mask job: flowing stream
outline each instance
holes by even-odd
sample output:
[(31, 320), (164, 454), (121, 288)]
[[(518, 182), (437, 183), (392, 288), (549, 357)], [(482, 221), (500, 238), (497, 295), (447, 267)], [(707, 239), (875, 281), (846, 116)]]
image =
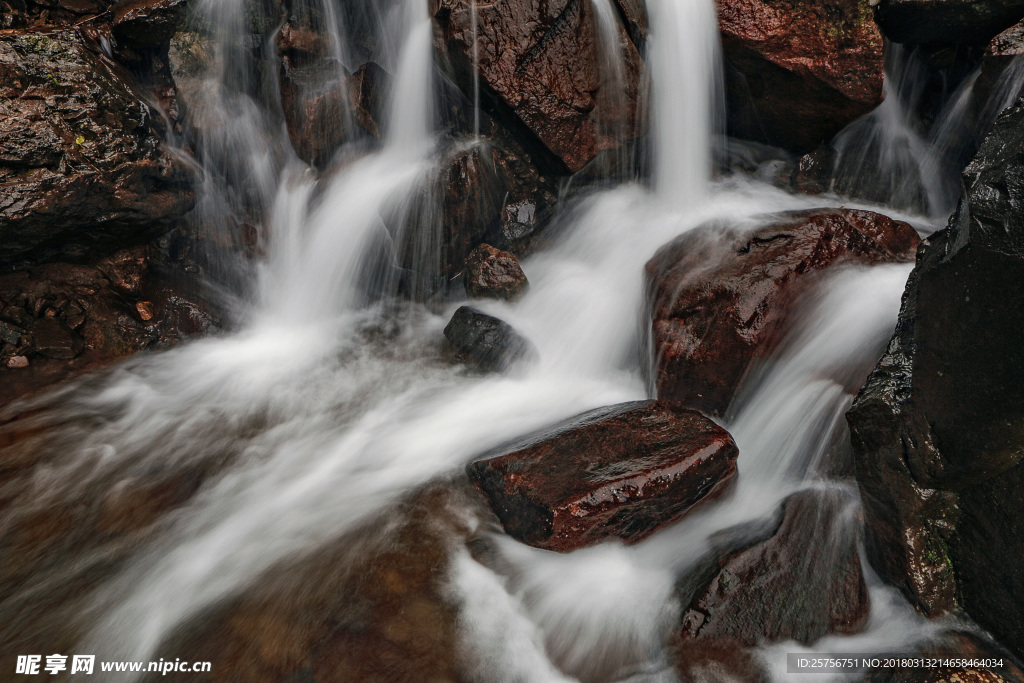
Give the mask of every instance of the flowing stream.
[[(711, 182), (711, 145), (721, 112), (720, 55), (712, 0), (648, 0), (652, 29), (649, 59), (653, 76), (654, 181), (630, 181), (574, 201), (555, 216), (552, 243), (523, 261), (531, 290), (519, 303), (485, 302), (478, 306), (508, 321), (537, 347), (537, 359), (502, 376), (473, 376), (437, 360), (441, 331), (459, 302), (431, 306), (396, 302), (392, 268), (405, 237), (387, 218), (412, 214), (440, 157), (432, 116), (435, 92), (430, 21), (425, 0), (379, 3), (380, 63), (393, 75), (383, 144), (371, 152), (353, 141), (330, 170), (317, 176), (295, 158), (271, 113), (279, 103), (239, 76), (261, 68), (237, 44), (248, 7), (245, 0), (202, 0), (195, 12), (215, 46), (202, 115), (216, 123), (199, 142), (204, 166), (200, 211), (209, 218), (256, 215), (269, 255), (242, 275), (246, 294), (236, 299), (237, 331), (158, 354), (144, 355), (36, 401), (20, 426), (46, 428), (46, 446), (61, 454), (38, 468), (30, 489), (15, 498), (4, 524), (83, 496), (105, 498), (169, 469), (196, 468), (212, 473), (193, 497), (162, 519), (157, 536), (101, 581), (91, 581), (78, 613), (80, 648), (106, 659), (155, 660), (174, 631), (221, 600), (239, 593), (275, 564), (321, 546), (383, 515), (408, 490), (455, 474), (484, 450), (586, 410), (646, 397), (643, 265), (662, 244), (707, 221), (754, 228), (767, 212), (825, 206), (834, 200), (796, 196), (741, 176)], [(738, 491), (633, 547), (610, 543), (564, 555), (535, 550), (499, 534), (490, 538), (500, 561), (488, 567), (457, 549), (446, 584), (461, 608), (458, 652), (472, 681), (673, 680), (663, 647), (679, 620), (676, 581), (709, 551), (712, 534), (773, 515), (786, 495), (807, 487), (831, 491), (848, 505), (838, 532), (856, 538), (856, 491), (828, 478), (846, 408), (892, 332), (910, 265), (844, 269), (823, 284), (778, 355), (747, 387), (726, 425), (740, 446)], [(887, 646), (926, 637), (931, 630), (891, 590), (873, 583), (870, 627), (849, 639), (831, 637), (815, 646), (822, 651)], [(83, 547), (74, 561), (27, 577), (0, 606), (13, 625), (24, 624), (32, 600), (104, 568), (103, 551)], [(609, 80), (621, 78), (610, 4), (595, 0)], [(342, 19), (327, 11), (332, 65), (341, 70), (349, 52)], [(792, 642), (775, 647), (783, 652), (806, 650)]]

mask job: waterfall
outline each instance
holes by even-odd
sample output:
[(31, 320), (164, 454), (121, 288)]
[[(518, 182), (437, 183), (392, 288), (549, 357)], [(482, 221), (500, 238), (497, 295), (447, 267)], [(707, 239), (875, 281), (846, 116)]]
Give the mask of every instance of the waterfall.
[(1024, 86), (1024, 69), (1019, 57), (1005, 68), (990, 91), (979, 88), (981, 65), (977, 65), (957, 80), (952, 74), (941, 77), (954, 80), (936, 107), (931, 124), (922, 119), (926, 89), (935, 69), (915, 48), (889, 43), (886, 48), (884, 100), (874, 111), (849, 125), (834, 139), (835, 157), (832, 188), (840, 194), (885, 204), (925, 215), (937, 224), (943, 224), (956, 205), (960, 190), (960, 171), (973, 156), (981, 140), (1001, 111), (1014, 102)]
[(711, 170), (711, 141), (713, 133), (717, 132), (722, 80), (717, 22), (714, 4), (711, 0), (651, 0), (648, 4), (652, 29), (650, 66), (653, 82), (654, 182), (658, 198), (665, 203), (683, 207), (704, 197)]
[[(10, 520), (27, 521), (42, 506), (116, 498), (117, 493), (165, 472), (202, 472), (205, 478), (194, 496), (159, 520), (153, 538), (130, 549), (120, 565), (101, 546), (76, 549), (72, 560), (34, 572), (0, 608), (34, 616), (34, 600), (71, 585), (77, 617), (67, 623), (49, 613), (49, 628), (68, 628), (81, 651), (109, 660), (154, 660), (227, 600), (257, 590), (264, 573), (336, 543), (347, 544), (372, 523), (400, 519), (402, 497), (431, 481), (457, 477), (482, 452), (587, 410), (647, 397), (643, 265), (663, 243), (706, 223), (756, 228), (766, 213), (839, 202), (792, 195), (751, 179), (711, 180), (711, 139), (719, 127), (721, 84), (717, 28), (713, 0), (650, 0), (654, 147), (653, 189), (630, 180), (566, 203), (552, 221), (550, 240), (523, 261), (532, 286), (523, 300), (473, 302), (511, 324), (537, 347), (537, 359), (504, 375), (472, 376), (438, 360), (441, 331), (462, 300), (440, 298), (425, 305), (395, 297), (405, 238), (426, 239), (412, 227), (438, 162), (432, 27), (426, 0), (380, 2), (367, 11), (381, 37), (374, 47), (352, 45), (331, 1), (310, 4), (330, 28), (329, 64), (337, 78), (368, 50), (392, 77), (381, 142), (374, 146), (352, 134), (323, 170), (301, 162), (291, 148), (266, 55), (274, 50), (277, 17), (250, 43), (248, 0), (200, 0), (195, 18), (213, 47), (202, 98), (190, 115), (204, 117), (197, 145), (204, 175), (198, 219), (204, 224), (259, 222), (268, 256), (245, 271), (246, 298), (236, 331), (157, 354), (140, 356), (35, 403), (22, 424), (45, 434), (61, 451), (29, 492), (10, 503)], [(670, 680), (664, 644), (679, 621), (678, 579), (709, 551), (712, 533), (772, 515), (785, 495), (806, 488), (830, 489), (848, 503), (857, 497), (845, 486), (826, 481), (823, 464), (851, 399), (850, 382), (874, 363), (895, 322), (908, 266), (845, 270), (823, 284), (817, 304), (801, 310), (782, 350), (747, 387), (727, 426), (740, 446), (738, 492), (629, 548), (613, 542), (561, 556), (491, 534), (494, 562), (486, 566), (462, 547), (452, 553), (450, 575), (437, 578), (459, 611), (459, 661), (473, 681)], [(594, 0), (604, 88), (621, 89), (620, 19), (612, 0)], [(888, 633), (878, 628), (861, 640), (872, 644)], [(476, 2), (471, 1), (476, 63)], [(474, 107), (479, 108), (479, 81), (473, 84)], [(904, 614), (908, 631), (918, 623)]]

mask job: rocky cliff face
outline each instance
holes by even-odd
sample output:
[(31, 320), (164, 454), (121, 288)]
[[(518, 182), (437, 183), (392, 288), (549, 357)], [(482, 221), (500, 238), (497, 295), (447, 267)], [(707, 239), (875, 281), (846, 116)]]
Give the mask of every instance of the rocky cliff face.
[(0, 116), (5, 122), (0, 134), (0, 261), (12, 261), (21, 256), (60, 253), (78, 256), (101, 253), (110, 248), (145, 241), (174, 225), (193, 204), (190, 177), (183, 164), (162, 146), (160, 114), (152, 109), (131, 86), (127, 74), (78, 32), (71, 30), (25, 31), (0, 34)]
[(966, 191), (948, 227), (923, 243), (906, 292), (898, 326), (889, 348), (848, 414), (857, 456), (857, 471), (868, 523), (868, 552), (874, 565), (928, 614), (962, 610), (1018, 653), (1024, 652), (1024, 620), (1018, 607), (1024, 591), (1024, 581), (1016, 568), (1024, 554), (1020, 485), (1024, 484), (1024, 366), (1018, 342), (1024, 332), (1024, 315), (1016, 297), (1024, 283), (1024, 113), (1024, 101), (1003, 113), (962, 177)]

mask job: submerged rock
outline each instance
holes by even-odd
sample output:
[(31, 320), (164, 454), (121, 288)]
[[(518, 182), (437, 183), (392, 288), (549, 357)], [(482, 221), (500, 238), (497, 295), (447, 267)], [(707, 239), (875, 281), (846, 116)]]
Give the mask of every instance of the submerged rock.
[(851, 496), (808, 490), (789, 497), (783, 504), (781, 523), (769, 538), (748, 548), (731, 553), (719, 561), (719, 568), (710, 581), (697, 591), (683, 614), (678, 646), (684, 649), (699, 648), (708, 643), (736, 644), (748, 647), (790, 639), (808, 645), (827, 634), (846, 634), (859, 632), (867, 622), (869, 600), (857, 548), (857, 518), (854, 513), (855, 504)]
[(618, 147), (623, 141), (640, 137), (647, 127), (638, 114), (646, 88), (646, 68), (623, 26), (618, 26), (619, 44), (624, 60), (624, 82), (616, 89), (602, 82), (596, 18), (591, 3), (577, 0), (529, 0), (513, 3), (465, 3), (460, 0), (431, 0), (435, 44), (464, 93), (473, 93), (475, 61), (485, 94), (530, 134), (521, 138), (537, 137), (556, 167), (551, 171), (579, 171), (603, 149)]
[(1024, 575), (1018, 569), (1024, 559), (1024, 461), (1024, 360), (1018, 343), (1024, 333), (1024, 312), (1015, 295), (1024, 289), (1024, 143), (1024, 100), (1002, 114), (963, 175), (965, 192), (948, 226), (923, 243), (906, 290), (896, 331), (888, 348), (848, 413), (867, 528), (866, 548), (872, 564), (883, 577), (900, 587), (919, 609), (930, 615), (962, 610), (1016, 654), (1024, 654)]
[(5, 121), (0, 133), (0, 262), (29, 254), (69, 253), (80, 256), (144, 241), (175, 224), (193, 204), (190, 180), (182, 165), (163, 150), (150, 108), (134, 93), (113, 63), (90, 52), (79, 33), (68, 31), (41, 32), (19, 31), (0, 34), (0, 118)]
[(514, 328), (501, 320), (469, 306), (463, 306), (458, 309), (444, 330), (444, 335), (454, 348), (457, 359), (484, 371), (501, 371), (518, 361), (522, 360), (535, 353), (532, 344), (516, 332)]
[(898, 43), (927, 44), (935, 43), (965, 45), (984, 45), (995, 36), (1024, 18), (1024, 3), (1020, 0), (879, 0), (874, 6), (877, 23), (887, 38)]
[(527, 279), (514, 255), (483, 243), (467, 256), (464, 282), (467, 293), (472, 297), (501, 299), (514, 301), (522, 296), (527, 291), (529, 284)]
[(481, 487), (506, 531), (515, 538), (532, 546), (565, 552), (613, 538), (635, 543), (679, 518), (700, 501), (721, 492), (735, 474), (736, 446), (728, 433), (697, 412), (669, 403), (642, 401), (595, 410), (579, 416), (468, 467), (469, 477)]
[(718, 0), (717, 5), (724, 53), (727, 60), (726, 82), (729, 105), (729, 133), (799, 152), (807, 152), (830, 139), (847, 124), (876, 107), (883, 99), (883, 43), (867, 0), (797, 0), (788, 4), (761, 0)]
[(871, 264), (910, 261), (920, 239), (910, 225), (872, 212), (842, 209), (824, 209), (783, 213), (774, 217), (767, 226), (748, 234), (722, 236), (719, 229), (692, 230), (661, 249), (645, 266), (652, 307), (652, 325), (658, 398), (682, 402), (708, 414), (723, 415), (755, 359), (765, 357), (777, 345), (799, 297), (815, 282), (813, 275), (845, 263)]

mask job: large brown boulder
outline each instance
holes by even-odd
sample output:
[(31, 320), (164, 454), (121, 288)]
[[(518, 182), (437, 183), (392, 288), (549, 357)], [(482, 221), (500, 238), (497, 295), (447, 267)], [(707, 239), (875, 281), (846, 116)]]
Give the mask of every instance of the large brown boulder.
[(617, 537), (629, 542), (639, 541), (682, 516), (699, 501), (721, 492), (735, 474), (736, 446), (728, 433), (700, 414), (673, 404), (642, 400), (586, 413), (469, 466), (468, 473), (484, 492), (506, 531), (521, 542), (545, 549), (567, 551)]
[(888, 349), (848, 413), (867, 525), (867, 552), (879, 574), (898, 586), (927, 615), (962, 610), (1016, 654), (1024, 653), (1024, 577), (1018, 569), (1024, 558), (1024, 507), (1020, 495), (1024, 482), (1024, 364), (1018, 343), (1024, 333), (1024, 313), (1015, 296), (1024, 286), (1024, 148), (1024, 100), (1002, 114), (963, 175), (965, 193), (947, 228), (922, 243), (915, 270), (908, 283), (897, 327)]
[(733, 552), (720, 559), (718, 570), (709, 581), (696, 592), (683, 614), (678, 644), (682, 648), (698, 648), (717, 643), (733, 643), (748, 647), (783, 640), (795, 640), (807, 645), (830, 633), (857, 633), (867, 622), (869, 600), (857, 549), (857, 526), (851, 497), (837, 492), (807, 490), (792, 496), (783, 503), (781, 522), (769, 538), (750, 547)]
[(984, 45), (995, 36), (1024, 18), (1024, 3), (1020, 0), (879, 0), (875, 5), (875, 14), (878, 25), (887, 38), (897, 43), (930, 44)]
[[(530, 131), (549, 152), (558, 170), (579, 171), (603, 149), (617, 148), (623, 141), (642, 136), (646, 126), (638, 114), (646, 87), (645, 65), (623, 26), (619, 26), (619, 44), (624, 56), (624, 82), (619, 88), (602, 87), (598, 36), (592, 4), (583, 0), (527, 0), (523, 2), (465, 3), (460, 0), (431, 0), (436, 49), (445, 57), (454, 79), (469, 97), (474, 93), (474, 60), (477, 64), (483, 93)], [(476, 14), (476, 39), (473, 33), (473, 10)]]
[(764, 0), (717, 0), (724, 53), (728, 61), (727, 78), (730, 134), (806, 153), (831, 138), (847, 124), (874, 108), (882, 101), (883, 63), (883, 40), (872, 18), (869, 0), (798, 0), (786, 4)]
[(772, 218), (766, 226), (747, 234), (723, 233), (717, 225), (691, 231), (662, 248), (645, 266), (650, 295), (657, 392), (660, 399), (679, 401), (709, 414), (723, 415), (753, 361), (766, 356), (778, 343), (798, 298), (814, 281), (814, 275), (845, 263), (871, 264), (910, 261), (919, 240), (912, 226), (865, 210), (823, 209), (783, 213)]
[(79, 34), (72, 31), (38, 32), (18, 31), (0, 34), (0, 141), (0, 262), (29, 253), (63, 252), (79, 254), (142, 242), (175, 224), (194, 202), (187, 172), (162, 147), (152, 110), (137, 97), (114, 64), (91, 51)]

